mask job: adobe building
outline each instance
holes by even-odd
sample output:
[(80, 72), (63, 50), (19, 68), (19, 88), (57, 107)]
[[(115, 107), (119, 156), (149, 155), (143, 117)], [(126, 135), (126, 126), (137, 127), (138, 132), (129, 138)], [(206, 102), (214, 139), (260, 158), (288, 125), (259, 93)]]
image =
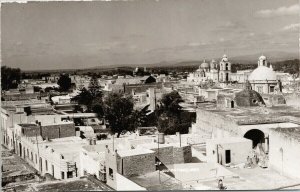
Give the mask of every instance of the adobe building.
[(270, 142), (269, 163), (270, 167), (276, 170), (283, 175), (294, 178), (300, 178), (300, 165), (299, 161), (300, 157), (300, 127), (296, 127), (294, 128), (287, 128), (289, 129), (280, 128), (272, 129), (270, 132)]
[(210, 139), (206, 141), (206, 150), (207, 162), (211, 162), (218, 163), (222, 165), (231, 164), (237, 164), (244, 163), (252, 149), (252, 140), (244, 138), (236, 137), (232, 137), (228, 138), (222, 138)]

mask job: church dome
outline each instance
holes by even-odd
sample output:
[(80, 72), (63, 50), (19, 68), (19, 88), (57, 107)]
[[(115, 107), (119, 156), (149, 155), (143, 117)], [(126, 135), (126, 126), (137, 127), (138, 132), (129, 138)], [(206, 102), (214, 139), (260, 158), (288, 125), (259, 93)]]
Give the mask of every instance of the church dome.
[(249, 89), (245, 89), (241, 91), (237, 93), (236, 92), (235, 99), (237, 106), (242, 107), (247, 107), (256, 106), (265, 105), (265, 103), (261, 95), (257, 92), (253, 90)]
[(205, 69), (205, 68), (209, 68), (209, 64), (204, 61), (200, 66), (200, 68)]
[(237, 106), (242, 107), (249, 107), (254, 106), (265, 105), (265, 103), (261, 95), (257, 92), (251, 89), (251, 85), (249, 81), (247, 81), (245, 85), (245, 88), (241, 91), (235, 94), (235, 99)]
[(250, 75), (248, 80), (251, 81), (275, 81), (277, 80), (276, 75), (276, 73), (272, 70), (273, 69), (265, 66), (260, 66), (254, 70)]
[(259, 57), (259, 60), (266, 60), (267, 59), (266, 56), (263, 55)]
[(222, 58), (223, 63), (224, 62), (228, 62), (228, 58), (226, 54), (224, 54)]

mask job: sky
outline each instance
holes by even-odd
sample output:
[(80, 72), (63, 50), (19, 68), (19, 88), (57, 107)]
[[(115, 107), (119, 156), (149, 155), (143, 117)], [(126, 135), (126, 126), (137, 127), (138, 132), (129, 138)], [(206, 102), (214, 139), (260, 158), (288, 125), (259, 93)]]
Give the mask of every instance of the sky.
[(225, 53), (230, 57), (274, 51), (299, 52), (299, 18), (300, 9), (299, 0), (136, 0), (107, 2), (103, 1), (81, 2), (40, 2), (18, 3), (3, 3), (1, 7), (1, 41), (2, 65), (20, 68), (24, 70), (59, 69), (67, 69), (97, 67), (120, 64), (134, 66), (141, 64), (149, 64), (167, 61), (200, 60), (207, 58), (219, 58)]

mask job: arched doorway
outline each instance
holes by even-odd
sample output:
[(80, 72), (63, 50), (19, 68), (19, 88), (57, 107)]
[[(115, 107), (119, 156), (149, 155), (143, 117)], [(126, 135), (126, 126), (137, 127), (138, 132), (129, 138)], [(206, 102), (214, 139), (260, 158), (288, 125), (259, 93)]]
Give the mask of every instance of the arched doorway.
[(265, 143), (265, 134), (260, 130), (256, 129), (252, 129), (248, 131), (247, 131), (244, 136), (244, 138), (245, 138), (249, 139), (253, 141), (253, 148), (255, 148), (259, 143), (261, 144)]

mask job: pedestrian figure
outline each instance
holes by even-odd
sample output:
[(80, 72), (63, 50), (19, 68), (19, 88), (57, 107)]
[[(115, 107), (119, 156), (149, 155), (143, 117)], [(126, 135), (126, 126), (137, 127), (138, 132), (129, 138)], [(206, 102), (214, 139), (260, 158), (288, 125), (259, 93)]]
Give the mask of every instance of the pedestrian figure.
[(218, 188), (221, 190), (225, 190), (226, 188), (223, 184), (223, 183), (222, 179), (219, 179), (218, 184)]

